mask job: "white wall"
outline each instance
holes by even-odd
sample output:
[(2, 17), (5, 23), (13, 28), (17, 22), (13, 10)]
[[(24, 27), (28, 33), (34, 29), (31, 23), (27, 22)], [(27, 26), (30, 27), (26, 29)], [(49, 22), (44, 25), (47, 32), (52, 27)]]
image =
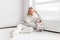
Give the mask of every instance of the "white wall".
[(21, 19), (21, 18), (23, 14), (23, 0), (0, 0), (0, 27), (9, 26), (14, 26), (18, 24)]
[(41, 17), (45, 20), (60, 20), (60, 16), (59, 9), (59, 2), (56, 2), (52, 3), (44, 4), (36, 5), (35, 9), (36, 8)]
[(26, 16), (29, 6), (30, 8), (30, 0), (24, 0), (24, 21)]
[[(30, 0), (0, 0), (0, 27), (4, 27), (4, 26), (14, 26), (14, 25), (17, 25), (21, 19), (22, 20), (24, 15), (25, 15), (25, 13), (27, 13), (28, 7), (33, 6), (33, 5), (30, 5), (31, 4), (30, 2), (31, 2)], [(49, 9), (52, 9), (52, 11), (47, 9), (43, 11), (41, 11), (42, 9), (39, 11), (40, 14), (44, 19), (47, 19), (49, 20), (52, 19), (52, 20), (55, 20), (56, 19), (60, 20), (60, 15), (59, 15), (59, 6), (58, 5), (59, 5), (59, 3), (54, 4), (53, 7)], [(56, 9), (54, 9), (56, 6), (57, 5), (57, 10)], [(39, 7), (42, 7), (43, 5)], [(47, 10), (49, 11), (47, 12)], [(52, 11), (54, 11), (52, 12)], [(57, 4), (58, 4), (58, 5)], [(54, 6), (55, 6), (55, 7)], [(55, 11), (54, 10), (55, 10)], [(23, 14), (24, 13), (24, 14)]]

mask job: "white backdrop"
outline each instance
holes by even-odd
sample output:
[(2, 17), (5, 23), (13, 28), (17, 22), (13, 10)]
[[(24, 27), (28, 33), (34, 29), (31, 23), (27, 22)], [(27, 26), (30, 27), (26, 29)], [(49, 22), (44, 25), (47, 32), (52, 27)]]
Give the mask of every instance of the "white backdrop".
[(43, 4), (38, 5), (37, 4), (35, 8), (39, 11), (38, 12), (43, 19), (46, 20), (60, 20), (60, 16), (59, 9), (59, 3), (57, 2), (55, 3)]
[(39, 1), (35, 0), (35, 5), (34, 3), (35, 7), (35, 10), (36, 8), (38, 12), (44, 20), (60, 20), (60, 19), (59, 6), (60, 4), (59, 0), (37, 0)]
[(22, 17), (23, 13), (23, 0), (0, 0), (0, 27), (10, 26), (14, 26), (18, 24), (20, 21)]

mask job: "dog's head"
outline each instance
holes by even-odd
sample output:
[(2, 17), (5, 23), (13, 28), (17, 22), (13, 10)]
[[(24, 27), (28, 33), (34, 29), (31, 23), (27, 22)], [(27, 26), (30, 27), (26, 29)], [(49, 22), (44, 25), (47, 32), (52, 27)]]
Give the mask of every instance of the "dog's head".
[(38, 18), (36, 22), (39, 23), (43, 21), (39, 19)]

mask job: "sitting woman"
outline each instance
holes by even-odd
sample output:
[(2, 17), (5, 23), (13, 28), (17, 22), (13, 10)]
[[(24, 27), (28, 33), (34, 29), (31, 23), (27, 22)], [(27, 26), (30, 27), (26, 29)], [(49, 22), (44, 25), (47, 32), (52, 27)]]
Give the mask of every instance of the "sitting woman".
[(26, 18), (25, 19), (27, 20), (25, 20), (19, 24), (18, 24), (16, 29), (12, 32), (11, 33), (11, 37), (15, 36), (20, 33), (29, 33), (33, 31), (33, 30), (38, 32), (41, 31), (42, 31), (43, 24), (42, 26), (42, 21), (41, 16), (40, 18), (36, 10), (34, 10), (31, 6), (28, 10), (28, 13)]
[[(40, 24), (40, 27), (42, 26), (41, 23), (42, 23), (42, 19), (41, 18), (38, 14), (38, 12), (31, 7), (28, 9), (27, 19), (26, 17), (26, 23), (27, 23), (31, 26), (32, 26), (34, 30), (39, 31), (42, 29), (40, 28), (40, 30), (38, 24)], [(39, 19), (39, 22), (38, 21)]]

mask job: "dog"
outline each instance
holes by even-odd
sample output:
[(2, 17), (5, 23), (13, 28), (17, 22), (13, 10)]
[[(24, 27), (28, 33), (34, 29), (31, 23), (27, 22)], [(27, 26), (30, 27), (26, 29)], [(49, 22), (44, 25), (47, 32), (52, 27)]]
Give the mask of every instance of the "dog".
[(42, 32), (43, 31), (42, 26), (43, 28), (42, 20), (38, 19), (37, 18), (36, 25), (36, 31), (38, 32)]

